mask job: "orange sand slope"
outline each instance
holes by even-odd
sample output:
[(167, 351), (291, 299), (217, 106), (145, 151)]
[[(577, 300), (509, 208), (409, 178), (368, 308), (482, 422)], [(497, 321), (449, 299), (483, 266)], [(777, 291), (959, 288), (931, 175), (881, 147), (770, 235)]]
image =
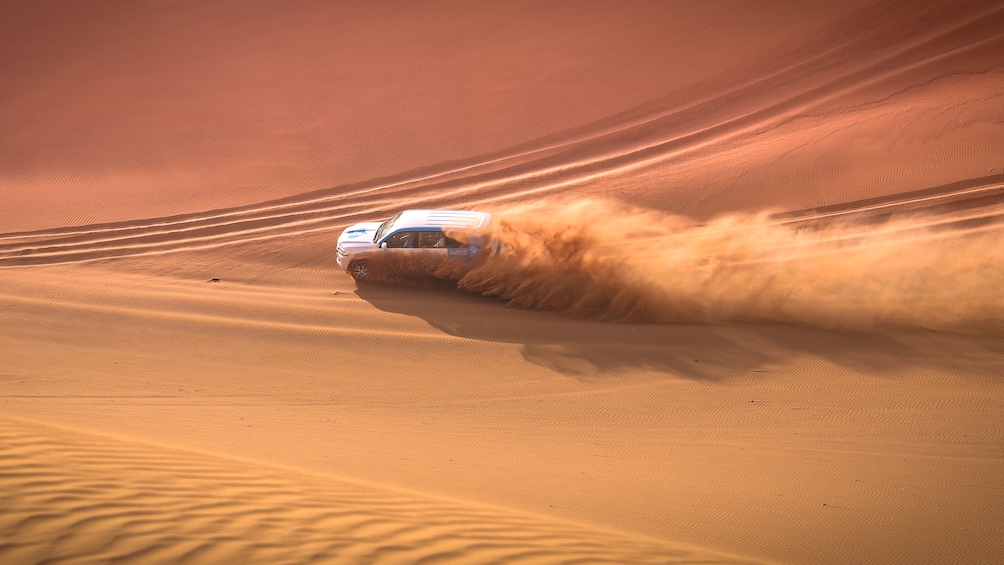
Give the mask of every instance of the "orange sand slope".
[[(0, 31), (0, 237), (0, 561), (15, 563), (107, 562), (584, 563), (769, 562), (799, 564), (998, 564), (1004, 551), (1004, 93), (1004, 9), (999, 2), (853, 2), (822, 9), (805, 2), (515, 2), (472, 10), (459, 3), (208, 2), (140, 5), (124, 0), (86, 9), (69, 0), (12, 3)], [(335, 263), (334, 239), (343, 227), (412, 207), (483, 207), (493, 211), (510, 255), (439, 287), (358, 287)]]
[[(288, 26), (273, 25), (275, 15), (241, 7), (242, 20), (274, 30), (265, 35), (231, 30), (241, 41), (228, 43), (220, 32), (233, 26), (229, 12), (186, 14), (202, 3), (164, 14), (123, 12), (117, 20), (91, 22), (102, 42), (80, 42), (60, 26), (84, 31), (83, 20), (109, 15), (52, 10), (3, 36), (16, 53), (2, 106), (5, 204), (0, 224), (13, 231), (201, 212), (312, 192), (332, 206), (331, 198), (369, 194), (355, 211), (366, 216), (401, 204), (471, 204), (557, 193), (600, 195), (696, 216), (766, 207), (796, 208), (927, 188), (1004, 172), (998, 117), (1002, 111), (1000, 54), (1004, 13), (997, 2), (880, 2), (849, 14), (808, 13), (801, 2), (780, 2), (769, 8), (742, 2), (708, 6), (707, 12), (667, 2), (612, 9), (598, 2), (589, 9), (541, 11), (532, 3), (506, 14), (484, 13), (478, 23), (514, 34), (502, 40), (468, 38), (464, 20), (477, 14), (444, 8), (417, 18), (410, 10), (355, 14), (313, 7), (285, 14)], [(284, 72), (299, 73), (293, 81), (268, 65), (276, 43), (307, 52)], [(334, 20), (350, 26), (370, 23), (368, 40), (315, 29)], [(513, 51), (520, 42), (543, 43), (529, 62)], [(60, 80), (86, 87), (62, 97), (52, 84)], [(458, 61), (457, 42), (469, 42), (471, 60)], [(510, 60), (520, 72), (504, 73), (495, 60)], [(389, 42), (400, 24), (415, 31)], [(416, 60), (400, 59), (394, 49), (406, 50)], [(144, 48), (129, 51), (127, 40), (139, 42)], [(494, 99), (505, 112), (482, 106)]]

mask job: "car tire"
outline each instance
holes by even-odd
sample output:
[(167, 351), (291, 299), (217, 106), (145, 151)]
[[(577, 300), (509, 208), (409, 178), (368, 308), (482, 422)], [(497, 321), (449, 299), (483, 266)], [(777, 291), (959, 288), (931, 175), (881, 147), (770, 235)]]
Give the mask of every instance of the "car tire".
[(374, 270), (372, 262), (367, 260), (356, 260), (349, 264), (348, 272), (357, 283), (372, 283), (374, 279)]

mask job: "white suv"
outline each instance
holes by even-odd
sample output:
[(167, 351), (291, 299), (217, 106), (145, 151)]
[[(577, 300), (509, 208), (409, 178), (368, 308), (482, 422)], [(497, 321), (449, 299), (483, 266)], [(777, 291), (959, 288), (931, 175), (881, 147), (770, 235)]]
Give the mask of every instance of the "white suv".
[(337, 240), (337, 263), (358, 282), (370, 282), (377, 278), (382, 267), (398, 259), (419, 258), (425, 261), (451, 260), (472, 262), (492, 256), (498, 252), (499, 245), (493, 233), (490, 214), (485, 212), (454, 210), (407, 210), (397, 214), (385, 222), (366, 222), (353, 225), (345, 229)]

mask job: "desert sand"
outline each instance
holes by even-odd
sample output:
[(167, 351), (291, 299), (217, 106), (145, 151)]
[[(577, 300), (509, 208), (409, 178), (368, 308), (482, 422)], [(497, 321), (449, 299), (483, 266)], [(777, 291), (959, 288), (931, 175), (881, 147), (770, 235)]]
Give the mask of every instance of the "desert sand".
[[(1004, 561), (1004, 39), (1004, 9), (999, 2), (858, 1), (822, 7), (810, 2), (446, 2), (74, 2), (8, 2), (0, 30), (0, 563), (562, 563), (992, 564)], [(425, 206), (491, 210), (506, 252), (453, 281), (359, 286), (335, 264), (335, 239), (346, 226)]]

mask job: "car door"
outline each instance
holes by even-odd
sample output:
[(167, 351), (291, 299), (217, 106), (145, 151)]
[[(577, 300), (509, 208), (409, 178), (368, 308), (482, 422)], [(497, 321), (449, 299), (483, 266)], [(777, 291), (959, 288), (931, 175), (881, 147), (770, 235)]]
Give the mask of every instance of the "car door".
[(449, 257), (461, 260), (470, 260), (476, 258), (480, 250), (479, 241), (476, 237), (472, 238), (470, 233), (463, 231), (454, 231), (447, 232), (444, 242)]

